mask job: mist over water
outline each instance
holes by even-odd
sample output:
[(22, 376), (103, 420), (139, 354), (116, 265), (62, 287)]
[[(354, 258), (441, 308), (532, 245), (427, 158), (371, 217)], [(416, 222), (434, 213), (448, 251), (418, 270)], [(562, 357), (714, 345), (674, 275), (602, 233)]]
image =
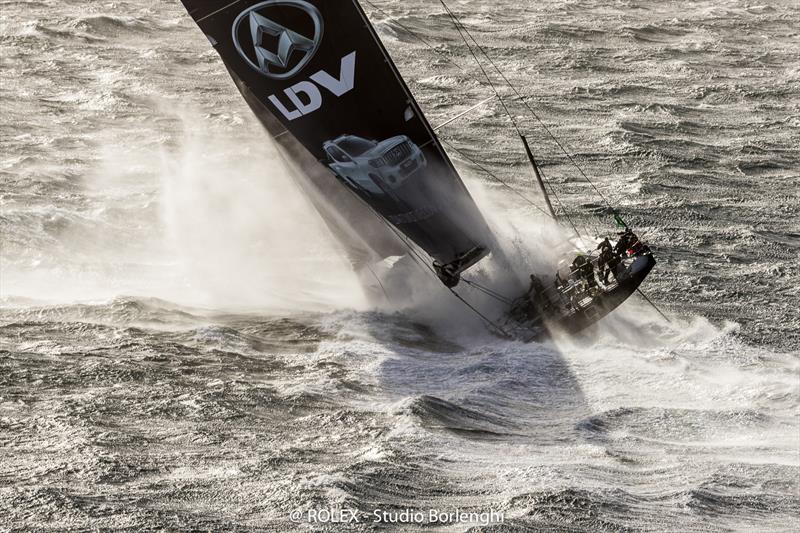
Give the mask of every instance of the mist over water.
[(201, 117), (183, 118), (185, 135), (178, 160), (171, 160), (164, 154), (162, 213), (166, 229), (166, 244), (177, 256), (189, 289), (196, 286), (209, 293), (210, 303), (219, 308), (266, 307), (289, 309), (318, 310), (323, 308), (364, 306), (363, 296), (349, 265), (337, 249), (336, 244), (310, 203), (294, 185), (273, 145), (259, 130), (252, 133), (257, 140), (243, 150), (230, 144), (222, 132), (211, 138), (206, 134), (196, 132), (193, 127)]
[[(660, 3), (541, 2), (534, 5), (471, 0), (451, 5), (613, 202), (652, 244), (660, 261), (644, 288), (672, 320), (668, 324), (641, 300), (632, 299), (594, 330), (538, 344), (499, 341), (435, 281), (419, 277), (405, 306), (372, 309), (334, 239), (291, 178), (214, 53), (177, 1), (101, 2), (44, 0), (0, 3), (0, 322), (0, 529), (132, 529), (290, 530), (289, 511), (299, 508), (502, 510), (509, 530), (612, 531), (793, 531), (799, 526), (800, 433), (798, 215), (796, 158), (798, 101), (798, 14), (792, 3), (701, 2), (678, 6)], [(438, 124), (490, 96), (467, 52), (440, 7), (416, 0), (402, 4), (380, 2), (388, 16), (364, 5), (432, 123)], [(563, 229), (548, 225), (541, 212), (450, 152), (523, 282), (531, 270), (554, 261)], [(490, 103), (441, 131), (443, 138), (536, 201), (539, 197), (517, 140), (497, 103)], [(534, 121), (517, 109), (544, 170), (582, 230), (614, 231), (597, 215), (602, 205)], [(437, 54), (407, 35), (400, 25), (412, 28), (442, 49)], [(464, 297), (485, 306), (479, 294), (463, 286)], [(481, 265), (474, 276), (498, 276)], [(426, 273), (411, 263), (412, 278)]]
[(292, 182), (270, 140), (255, 126), (234, 118), (233, 123), (249, 130), (255, 141), (245, 145), (227, 135), (228, 129), (207, 123), (209, 117), (196, 109), (168, 110), (164, 101), (161, 122), (169, 122), (174, 129), (149, 148), (128, 145), (124, 139), (99, 140), (97, 167), (81, 178), (76, 192), (85, 196), (82, 212), (54, 214), (65, 219), (55, 242), (46, 242), (27, 263), (8, 253), (9, 264), (4, 265), (5, 296), (26, 297), (57, 303), (105, 299), (121, 296), (153, 296), (180, 303), (232, 310), (263, 309), (282, 310), (364, 306), (359, 284), (315, 211)]

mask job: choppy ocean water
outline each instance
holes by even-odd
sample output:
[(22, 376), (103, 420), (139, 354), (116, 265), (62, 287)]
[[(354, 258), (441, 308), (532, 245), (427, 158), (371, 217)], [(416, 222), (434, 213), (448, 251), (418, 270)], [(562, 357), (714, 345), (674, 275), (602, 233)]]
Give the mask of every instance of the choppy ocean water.
[[(671, 318), (667, 325), (641, 302), (631, 301), (590, 338), (527, 345), (502, 341), (447, 320), (423, 312), (372, 312), (316, 216), (275, 162), (274, 152), (204, 38), (177, 2), (47, 2), (0, 1), (0, 174), (0, 445), (0, 529), (170, 529), (255, 530), (326, 529), (325, 525), (290, 522), (295, 509), (454, 509), (504, 512), (505, 523), (484, 530), (787, 531), (797, 529), (800, 510), (799, 217), (800, 12), (793, 3), (699, 2), (683, 5), (654, 2), (452, 2), (452, 6), (601, 187), (651, 241), (660, 261), (645, 288)], [(490, 94), (437, 2), (376, 2), (364, 6), (433, 123), (442, 122)], [(488, 105), (442, 131), (443, 138), (521, 188), (530, 188), (528, 169), (500, 109)], [(535, 233), (536, 215), (455, 156), (491, 221), (510, 233)], [(532, 142), (566, 204), (589, 213), (598, 202), (532, 120), (527, 122)], [(406, 34), (405, 25), (439, 46), (434, 52)], [(464, 531), (468, 524), (448, 524), (438, 529)]]

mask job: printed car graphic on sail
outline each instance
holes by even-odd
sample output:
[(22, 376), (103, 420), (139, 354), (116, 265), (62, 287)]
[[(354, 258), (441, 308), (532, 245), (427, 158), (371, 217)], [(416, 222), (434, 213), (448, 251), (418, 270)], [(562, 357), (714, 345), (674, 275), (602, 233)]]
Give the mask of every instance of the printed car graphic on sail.
[(395, 136), (380, 142), (351, 135), (342, 135), (334, 140), (325, 142), (323, 147), (328, 158), (328, 166), (349, 185), (357, 190), (376, 195), (388, 194), (399, 187), (413, 174), (427, 165), (426, 159), (420, 148), (404, 135)]

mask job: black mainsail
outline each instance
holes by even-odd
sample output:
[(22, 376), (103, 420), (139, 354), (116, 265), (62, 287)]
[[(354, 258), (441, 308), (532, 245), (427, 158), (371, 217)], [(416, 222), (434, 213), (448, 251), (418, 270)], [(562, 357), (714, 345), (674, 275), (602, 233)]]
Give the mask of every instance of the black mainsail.
[(447, 275), (455, 276), (489, 253), (495, 239), (432, 129), (356, 0), (181, 0), (221, 57), (242, 95), (280, 147), (296, 178), (309, 193), (326, 222), (347, 248), (355, 264), (405, 252), (404, 246), (409, 239), (434, 259), (438, 269), (447, 268)]

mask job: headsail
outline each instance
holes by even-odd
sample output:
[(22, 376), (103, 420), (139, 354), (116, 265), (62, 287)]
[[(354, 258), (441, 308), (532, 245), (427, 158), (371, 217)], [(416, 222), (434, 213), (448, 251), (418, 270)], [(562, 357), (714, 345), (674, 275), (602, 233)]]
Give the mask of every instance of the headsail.
[[(385, 247), (387, 256), (398, 243), (385, 235), (385, 228), (353, 227), (366, 219), (352, 214), (366, 206), (430, 255), (440, 266), (451, 265), (448, 274), (456, 274), (489, 253), (494, 238), (464, 185), (356, 0), (181, 0), (216, 49), (245, 98), (309, 185), (328, 200), (326, 219), (340, 230), (358, 233), (373, 249)], [(368, 224), (383, 225), (373, 216)]]

